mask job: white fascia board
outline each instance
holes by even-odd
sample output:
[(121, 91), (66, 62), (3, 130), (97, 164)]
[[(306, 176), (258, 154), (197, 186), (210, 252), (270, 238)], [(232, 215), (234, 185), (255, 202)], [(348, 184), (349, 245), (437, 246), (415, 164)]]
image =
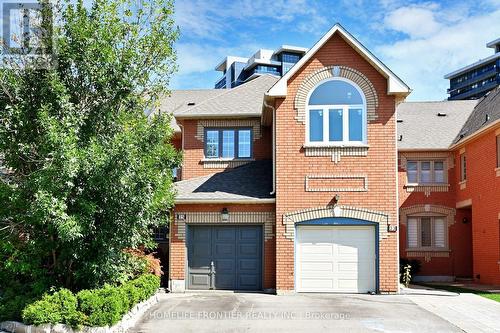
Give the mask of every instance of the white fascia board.
[(383, 75), (388, 79), (388, 94), (400, 94), (407, 95), (412, 91), (409, 87), (366, 48), (349, 33), (339, 24), (337, 23), (291, 68), (274, 86), (270, 88), (266, 95), (272, 97), (285, 97), (287, 94), (287, 81), (329, 40), (334, 33), (339, 32), (347, 41), (350, 44), (369, 62)]

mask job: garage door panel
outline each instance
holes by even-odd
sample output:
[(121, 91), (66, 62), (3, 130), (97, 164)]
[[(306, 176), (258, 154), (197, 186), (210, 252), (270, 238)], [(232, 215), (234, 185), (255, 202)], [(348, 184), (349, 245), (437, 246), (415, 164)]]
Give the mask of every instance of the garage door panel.
[(260, 238), (260, 231), (258, 227), (254, 227), (256, 228), (239, 229), (238, 235), (240, 241), (252, 241), (256, 240)]
[(239, 269), (243, 271), (248, 270), (250, 270), (255, 271), (260, 269), (261, 262), (259, 261), (261, 260), (253, 259), (239, 259), (238, 262)]
[(371, 226), (300, 226), (297, 230), (297, 261), (296, 265), (297, 273), (297, 290), (309, 292), (366, 292), (375, 290), (375, 228)]
[(240, 244), (239, 247), (239, 256), (244, 257), (253, 257), (257, 256), (260, 251), (260, 244), (256, 244), (255, 243), (251, 244)]
[(322, 255), (328, 255), (328, 256), (332, 255), (333, 251), (332, 245), (330, 244), (314, 244), (302, 243), (302, 254), (304, 255), (308, 255), (308, 254), (313, 256)]
[(236, 231), (234, 227), (225, 227), (223, 228), (215, 228), (214, 230), (216, 238), (216, 241), (228, 241), (235, 240), (236, 235), (235, 232)]
[(333, 262), (304, 262), (304, 260), (301, 264), (300, 263), (303, 274), (314, 274), (317, 272), (333, 272)]
[[(197, 289), (229, 289), (260, 290), (262, 283), (262, 226), (232, 226), (189, 226), (188, 262), (188, 288)], [(212, 261), (215, 273), (212, 273), (211, 266)]]
[(214, 251), (216, 256), (227, 256), (225, 255), (233, 256), (235, 253), (235, 244), (225, 244), (217, 243), (219, 244), (215, 244), (215, 251)]
[(330, 290), (334, 288), (333, 281), (332, 279), (331, 279), (306, 278), (302, 280), (301, 286), (304, 292), (305, 291), (314, 291), (316, 290), (321, 291), (325, 291)]

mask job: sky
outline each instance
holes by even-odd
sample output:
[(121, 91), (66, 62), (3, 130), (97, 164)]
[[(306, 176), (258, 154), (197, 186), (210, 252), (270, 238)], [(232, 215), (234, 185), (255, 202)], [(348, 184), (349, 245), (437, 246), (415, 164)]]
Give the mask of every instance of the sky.
[(344, 0), (328, 1), (292, 0), (177, 0), (175, 18), (180, 29), (181, 35), (176, 45), (179, 69), (172, 79), (171, 89), (211, 88), (222, 73), (214, 71), (214, 67), (228, 55), (249, 57), (260, 48), (275, 49), (284, 44), (311, 47), (337, 22), (341, 24), (414, 90), (407, 100), (445, 100), (448, 81), (442, 77), (450, 72), (493, 54), (494, 50), (486, 47), (486, 43), (500, 37), (500, 0), (409, 1), (391, 0)]

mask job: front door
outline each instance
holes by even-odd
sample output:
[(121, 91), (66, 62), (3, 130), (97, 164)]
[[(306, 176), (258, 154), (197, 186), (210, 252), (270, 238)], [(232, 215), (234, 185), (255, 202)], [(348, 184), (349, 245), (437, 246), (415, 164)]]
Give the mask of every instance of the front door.
[(262, 286), (262, 226), (242, 226), (188, 226), (188, 289), (248, 290), (260, 290)]

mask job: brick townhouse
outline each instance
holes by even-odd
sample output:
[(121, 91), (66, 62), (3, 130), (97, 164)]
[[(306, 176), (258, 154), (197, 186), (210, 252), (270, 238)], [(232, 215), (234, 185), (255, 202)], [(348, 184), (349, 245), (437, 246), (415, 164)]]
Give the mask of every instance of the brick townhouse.
[(177, 175), (177, 196), (169, 232), (168, 284), (172, 291), (209, 289), (260, 290), (282, 294), (293, 292), (398, 292), (399, 256), (420, 260), (422, 279), (464, 277), (474, 277), (483, 282), (499, 282), (499, 187), (497, 149), (499, 121), (498, 100), (471, 102), (403, 103), (410, 92), (409, 87), (338, 23), (329, 31), (283, 76), (261, 75), (232, 89), (178, 90), (162, 101), (160, 112), (173, 113), (174, 143), (184, 154), (183, 164)]

